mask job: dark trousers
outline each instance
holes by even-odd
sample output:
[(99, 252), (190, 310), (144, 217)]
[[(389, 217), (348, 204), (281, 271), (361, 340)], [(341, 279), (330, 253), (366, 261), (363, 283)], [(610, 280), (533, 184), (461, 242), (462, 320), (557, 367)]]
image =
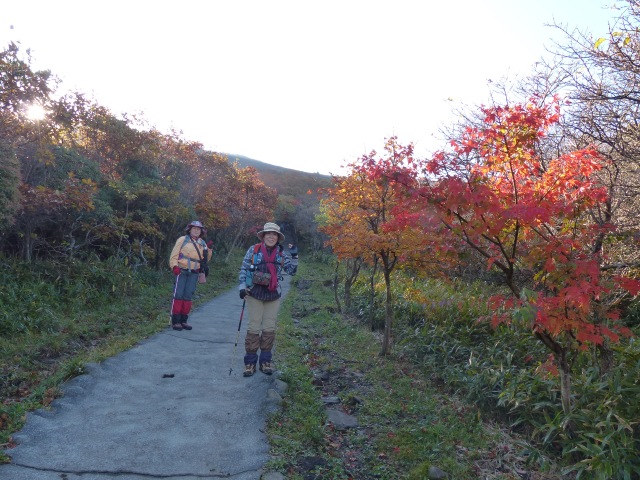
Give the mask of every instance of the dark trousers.
[(179, 300), (184, 300), (191, 301), (196, 289), (198, 278), (199, 273), (197, 271), (193, 271), (182, 269), (180, 275), (178, 276), (174, 299)]

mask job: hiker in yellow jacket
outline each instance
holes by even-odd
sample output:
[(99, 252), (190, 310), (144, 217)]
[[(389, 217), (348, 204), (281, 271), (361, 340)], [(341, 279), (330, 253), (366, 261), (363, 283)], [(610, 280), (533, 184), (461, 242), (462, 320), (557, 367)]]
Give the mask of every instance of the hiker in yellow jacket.
[(185, 235), (177, 239), (170, 256), (169, 264), (176, 279), (171, 311), (171, 321), (173, 330), (191, 330), (192, 326), (187, 322), (192, 304), (192, 298), (198, 283), (204, 283), (208, 274), (208, 263), (212, 255), (212, 251), (202, 237), (207, 234), (202, 223), (196, 220), (189, 223), (185, 229)]

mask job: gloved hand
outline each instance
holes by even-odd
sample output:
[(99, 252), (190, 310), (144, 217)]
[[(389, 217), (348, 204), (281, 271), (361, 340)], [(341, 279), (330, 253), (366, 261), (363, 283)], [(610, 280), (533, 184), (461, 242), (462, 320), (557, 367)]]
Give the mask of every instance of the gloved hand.
[(173, 274), (177, 276), (180, 275), (181, 271), (179, 267), (177, 266), (178, 265), (174, 266), (172, 270)]
[(246, 297), (247, 293), (246, 289), (241, 289), (239, 292), (240, 299), (244, 299)]
[(211, 249), (213, 244), (213, 241), (211, 240), (209, 240), (206, 244), (209, 249)]

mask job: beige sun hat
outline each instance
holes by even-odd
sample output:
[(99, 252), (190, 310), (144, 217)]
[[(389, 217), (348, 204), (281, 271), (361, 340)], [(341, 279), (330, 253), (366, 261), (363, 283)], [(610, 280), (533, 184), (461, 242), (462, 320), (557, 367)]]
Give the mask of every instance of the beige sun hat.
[(257, 237), (262, 241), (265, 233), (268, 232), (274, 232), (278, 234), (279, 238), (279, 242), (283, 242), (285, 238), (284, 234), (281, 233), (280, 228), (277, 224), (271, 222), (267, 222), (261, 231), (257, 232)]

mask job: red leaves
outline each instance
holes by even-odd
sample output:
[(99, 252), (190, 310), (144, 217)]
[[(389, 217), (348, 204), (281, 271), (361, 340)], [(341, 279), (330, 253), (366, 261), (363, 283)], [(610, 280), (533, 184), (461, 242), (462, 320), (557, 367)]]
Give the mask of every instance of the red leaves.
[(621, 276), (615, 276), (614, 279), (619, 287), (627, 291), (632, 296), (637, 295), (640, 291), (640, 282), (639, 280)]
[(417, 187), (417, 171), (413, 157), (413, 145), (400, 145), (395, 137), (391, 137), (385, 144), (385, 155), (379, 158), (375, 151), (363, 156), (356, 162), (350, 163), (351, 172), (347, 177), (334, 177), (334, 187), (326, 191), (326, 195), (322, 203), (322, 209), (326, 220), (321, 229), (330, 236), (328, 243), (340, 259), (362, 257), (368, 259), (376, 255), (381, 257), (396, 258), (403, 257), (407, 259), (424, 246), (421, 224), (425, 218), (424, 211), (411, 195), (412, 190)]
[[(541, 159), (539, 141), (559, 118), (559, 104), (556, 98), (550, 105), (529, 104), (503, 107), (483, 108), (484, 123), (477, 127), (468, 127), (459, 139), (451, 142), (451, 151), (439, 152), (421, 166), (430, 180), (419, 192), (434, 207), (437, 215), (450, 234), (457, 237), (486, 258), (487, 268), (501, 270), (505, 284), (512, 290), (513, 298), (496, 297), (491, 300), (493, 326), (510, 320), (510, 314), (521, 294), (515, 278), (515, 271), (531, 271), (535, 276), (537, 293), (525, 301), (536, 312), (532, 327), (536, 332), (544, 332), (554, 338), (567, 334), (581, 343), (600, 344), (606, 336), (615, 341), (623, 329), (612, 323), (614, 315), (601, 302), (612, 290), (626, 290), (632, 296), (640, 292), (640, 282), (626, 278), (602, 278), (599, 251), (594, 250), (593, 241), (607, 228), (589, 223), (589, 209), (607, 200), (607, 192), (597, 184), (594, 175), (604, 166), (604, 160), (591, 148), (571, 152), (553, 159)], [(608, 321), (609, 327), (594, 323)]]
[[(570, 345), (601, 344), (606, 337), (614, 341), (627, 332), (616, 324), (617, 315), (612, 305), (605, 303), (608, 296), (625, 291), (632, 296), (640, 293), (640, 282), (626, 277), (605, 275), (601, 272), (602, 252), (593, 243), (611, 228), (592, 223), (591, 210), (608, 199), (607, 192), (596, 180), (596, 174), (605, 164), (605, 160), (592, 148), (573, 151), (554, 158), (541, 157), (541, 140), (559, 117), (559, 101), (549, 103), (483, 108), (484, 123), (475, 127), (467, 127), (458, 139), (452, 141), (449, 150), (438, 152), (429, 159), (420, 162), (413, 158), (413, 146), (400, 146), (393, 136), (385, 145), (386, 156), (379, 158), (372, 152), (351, 165), (353, 173), (336, 181), (322, 207), (328, 221), (322, 229), (331, 237), (329, 243), (340, 258), (386, 254), (404, 262), (425, 262), (424, 257), (448, 261), (471, 250), (485, 258), (487, 268), (501, 271), (504, 283), (511, 291), (511, 297), (492, 298), (492, 325), (511, 321), (516, 310), (553, 351), (562, 337)], [(519, 271), (533, 277), (532, 292), (523, 298), (518, 278)]]

